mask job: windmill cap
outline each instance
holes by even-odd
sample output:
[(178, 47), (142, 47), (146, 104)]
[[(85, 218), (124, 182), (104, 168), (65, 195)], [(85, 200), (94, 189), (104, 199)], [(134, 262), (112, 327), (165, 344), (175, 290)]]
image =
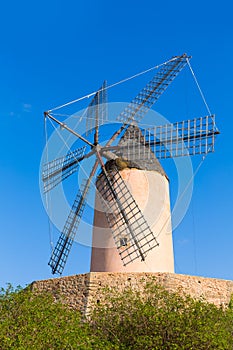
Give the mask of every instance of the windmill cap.
[(139, 127), (135, 125), (130, 125), (127, 129), (124, 134), (121, 138), (118, 144), (118, 149), (116, 153), (119, 158), (117, 158), (116, 163), (117, 166), (125, 166), (127, 163), (127, 167), (132, 168), (137, 168), (141, 170), (156, 171), (162, 175), (167, 176), (164, 170), (151, 148), (145, 145), (144, 141), (144, 137)]

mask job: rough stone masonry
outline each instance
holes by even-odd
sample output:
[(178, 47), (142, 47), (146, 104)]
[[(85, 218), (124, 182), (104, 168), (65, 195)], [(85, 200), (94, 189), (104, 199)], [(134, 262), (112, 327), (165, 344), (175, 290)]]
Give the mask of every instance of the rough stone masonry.
[(222, 305), (227, 307), (233, 293), (233, 281), (184, 275), (171, 273), (129, 273), (91, 272), (91, 273), (75, 275), (71, 276), (38, 281), (33, 282), (31, 285), (32, 290), (45, 291), (51, 292), (55, 300), (61, 300), (71, 308), (80, 310), (82, 313), (86, 314), (92, 306), (101, 301), (103, 297), (106, 287), (122, 291), (129, 286), (136, 290), (143, 291), (143, 287), (147, 282), (152, 281), (157, 284), (164, 286), (169, 291), (182, 293), (182, 295), (187, 294), (194, 298), (203, 299), (218, 306)]

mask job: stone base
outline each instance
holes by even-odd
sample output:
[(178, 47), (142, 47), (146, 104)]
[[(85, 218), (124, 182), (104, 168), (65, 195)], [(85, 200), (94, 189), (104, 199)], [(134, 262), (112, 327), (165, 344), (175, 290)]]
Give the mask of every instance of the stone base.
[(218, 306), (222, 305), (227, 306), (233, 293), (233, 281), (184, 275), (169, 273), (120, 273), (98, 272), (92, 272), (90, 273), (32, 282), (31, 286), (32, 290), (47, 291), (51, 292), (56, 300), (61, 300), (71, 308), (79, 310), (86, 315), (89, 308), (103, 299), (103, 292), (106, 287), (114, 289), (118, 291), (123, 291), (125, 287), (131, 287), (138, 290), (143, 290), (143, 285), (152, 280), (156, 283), (162, 285), (168, 290), (174, 292), (178, 292), (182, 294), (187, 294), (194, 298), (203, 299)]

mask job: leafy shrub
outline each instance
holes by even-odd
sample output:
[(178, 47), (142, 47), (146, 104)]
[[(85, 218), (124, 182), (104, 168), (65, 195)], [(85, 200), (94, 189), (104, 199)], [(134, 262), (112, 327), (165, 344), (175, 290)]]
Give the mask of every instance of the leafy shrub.
[(228, 308), (219, 308), (204, 301), (197, 301), (188, 296), (182, 297), (177, 293), (171, 293), (156, 285), (152, 282), (145, 286), (144, 296), (129, 288), (121, 294), (113, 291), (106, 291), (103, 299), (96, 307), (88, 321), (83, 322), (80, 312), (71, 309), (59, 302), (54, 302), (53, 297), (47, 293), (32, 293), (29, 289), (23, 290), (19, 288), (15, 290), (9, 285), (7, 289), (0, 290), (0, 350), (45, 350), (88, 349), (149, 350), (208, 350), (224, 350), (233, 349), (233, 303), (231, 302)]
[(11, 349), (23, 350), (28, 349), (28, 350), (79, 349), (112, 349), (109, 344), (91, 333), (88, 324), (81, 322), (81, 314), (77, 311), (72, 310), (60, 303), (53, 301), (53, 297), (47, 293), (34, 294), (29, 290), (16, 289), (15, 292), (10, 284), (6, 290), (2, 289), (0, 296), (0, 350)]
[(197, 350), (211, 349), (215, 350), (220, 349), (224, 350), (233, 349), (233, 313), (231, 308), (227, 309), (219, 308), (212, 304), (202, 301), (195, 300), (188, 296), (182, 297), (176, 293), (170, 293), (161, 287), (152, 283), (148, 283), (145, 288), (143, 297), (138, 293), (129, 288), (124, 291), (123, 295), (115, 294), (111, 291), (106, 291), (105, 300), (102, 304), (98, 304), (92, 316), (92, 326), (97, 334), (101, 335), (113, 344), (119, 345), (120, 349), (135, 349), (139, 350), (154, 349), (162, 350), (173, 349), (199, 349)]

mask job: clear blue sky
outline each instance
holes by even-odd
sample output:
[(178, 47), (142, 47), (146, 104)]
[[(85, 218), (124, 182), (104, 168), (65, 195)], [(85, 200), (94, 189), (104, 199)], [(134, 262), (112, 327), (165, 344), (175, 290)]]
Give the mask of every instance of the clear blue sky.
[[(0, 68), (1, 158), (0, 162), (1, 180), (0, 184), (1, 202), (0, 218), (1, 222), (0, 261), (0, 285), (4, 287), (7, 282), (24, 285), (36, 280), (50, 278), (51, 274), (47, 264), (50, 252), (47, 216), (43, 207), (38, 186), (40, 160), (44, 145), (43, 122), (43, 111), (93, 91), (106, 79), (111, 83), (167, 60), (172, 56), (186, 52), (192, 56), (192, 64), (210, 107), (216, 115), (218, 126), (221, 132), (216, 145), (216, 152), (207, 158), (195, 179), (194, 194), (190, 208), (184, 220), (174, 233), (176, 273), (233, 279), (233, 189), (232, 132), (233, 128), (232, 107), (232, 59), (233, 55), (232, 6), (230, 1), (215, 3), (211, 1), (138, 1), (90, 1), (60, 0), (40, 1), (12, 0), (0, 4)], [(89, 272), (89, 250), (75, 244), (64, 275)], [(125, 102), (134, 96), (125, 90)], [(187, 109), (192, 110), (192, 100)], [(179, 116), (173, 121), (184, 118)]]

